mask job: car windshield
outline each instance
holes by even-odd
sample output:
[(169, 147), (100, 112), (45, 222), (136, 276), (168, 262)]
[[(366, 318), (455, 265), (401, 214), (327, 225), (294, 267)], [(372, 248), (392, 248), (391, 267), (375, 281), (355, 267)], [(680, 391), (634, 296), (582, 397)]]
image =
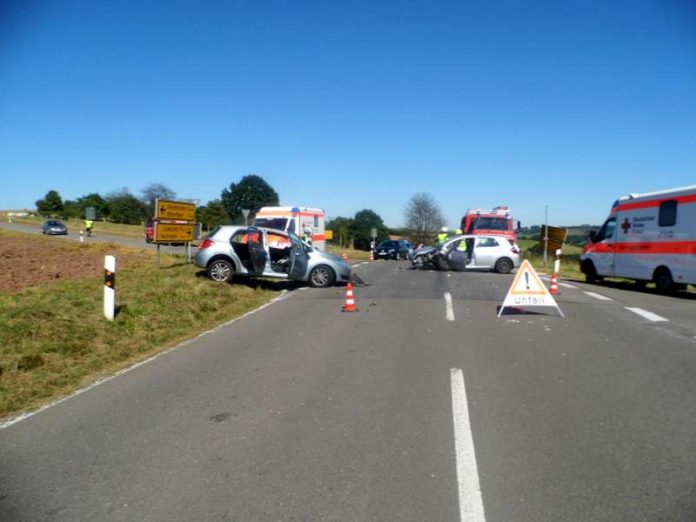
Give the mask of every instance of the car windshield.
[(508, 221), (506, 218), (490, 217), (480, 217), (475, 219), (473, 225), (472, 230), (509, 230)]
[(397, 247), (398, 245), (399, 244), (395, 241), (384, 241), (378, 245), (380, 246), (378, 247), (388, 247), (386, 248), (393, 247)]
[(63, 224), (59, 221), (48, 221), (48, 226), (59, 226)]

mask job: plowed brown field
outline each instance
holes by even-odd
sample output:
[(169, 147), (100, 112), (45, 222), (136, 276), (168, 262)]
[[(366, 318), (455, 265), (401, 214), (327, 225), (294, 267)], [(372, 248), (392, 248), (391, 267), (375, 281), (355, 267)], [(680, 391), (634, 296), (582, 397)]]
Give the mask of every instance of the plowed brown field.
[(146, 253), (134, 252), (109, 244), (82, 244), (72, 243), (55, 238), (36, 237), (12, 234), (0, 231), (0, 291), (10, 292), (33, 286), (37, 286), (54, 282), (87, 277), (96, 277), (103, 274), (105, 254), (117, 254), (118, 267), (121, 268), (146, 257)]

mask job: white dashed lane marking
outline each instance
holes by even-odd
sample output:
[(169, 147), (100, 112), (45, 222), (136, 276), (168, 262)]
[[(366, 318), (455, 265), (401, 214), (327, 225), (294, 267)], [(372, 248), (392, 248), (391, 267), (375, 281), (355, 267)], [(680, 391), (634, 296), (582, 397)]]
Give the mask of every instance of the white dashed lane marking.
[(593, 292), (589, 292), (585, 291), (584, 294), (585, 294), (596, 299), (604, 301), (612, 301), (614, 300), (606, 296)]
[[(669, 322), (669, 319), (663, 317), (652, 312), (636, 307), (623, 307), (627, 310), (638, 315), (651, 322)], [(613, 301), (613, 299), (598, 293), (587, 291), (583, 291), (584, 294), (601, 301)], [(558, 283), (559, 286), (574, 289), (578, 289), (578, 287), (565, 283)]]
[(479, 522), (485, 522), (485, 517), (473, 438), (470, 421), (468, 403), (465, 384), (462, 369), (450, 368), (451, 380), (452, 406), (453, 415), (455, 451), (460, 513), (460, 521)]
[(448, 321), (454, 321), (455, 319), (453, 308), (452, 299), (451, 293), (447, 292), (444, 294), (444, 298), (446, 303), (446, 317)]
[(630, 311), (650, 321), (657, 322), (668, 322), (669, 320), (654, 313), (635, 307), (625, 307), (625, 309)]

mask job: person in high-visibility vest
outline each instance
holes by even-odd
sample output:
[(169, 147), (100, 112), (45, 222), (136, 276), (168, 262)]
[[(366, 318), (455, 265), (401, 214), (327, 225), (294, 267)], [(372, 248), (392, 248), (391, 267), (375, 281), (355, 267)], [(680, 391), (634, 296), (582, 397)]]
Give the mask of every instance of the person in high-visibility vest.
[(448, 237), (448, 231), (447, 227), (442, 227), (440, 232), (437, 237), (437, 242), (441, 245), (445, 243)]
[(304, 228), (303, 232), (302, 241), (306, 243), (311, 246), (313, 237), (313, 232), (312, 228), (308, 226)]
[(91, 236), (93, 225), (93, 221), (88, 219), (86, 219), (85, 222), (85, 227), (87, 236)]

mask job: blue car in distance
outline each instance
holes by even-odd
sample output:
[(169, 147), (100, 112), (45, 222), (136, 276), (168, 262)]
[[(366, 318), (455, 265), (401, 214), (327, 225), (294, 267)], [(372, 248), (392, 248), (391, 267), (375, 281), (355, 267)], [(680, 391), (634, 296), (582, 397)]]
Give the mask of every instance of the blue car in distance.
[(412, 244), (406, 240), (384, 240), (376, 248), (374, 254), (376, 259), (408, 259), (410, 253), (413, 249)]
[(55, 219), (46, 219), (42, 225), (42, 234), (49, 235), (67, 235), (68, 233), (67, 227), (65, 225), (61, 220)]

